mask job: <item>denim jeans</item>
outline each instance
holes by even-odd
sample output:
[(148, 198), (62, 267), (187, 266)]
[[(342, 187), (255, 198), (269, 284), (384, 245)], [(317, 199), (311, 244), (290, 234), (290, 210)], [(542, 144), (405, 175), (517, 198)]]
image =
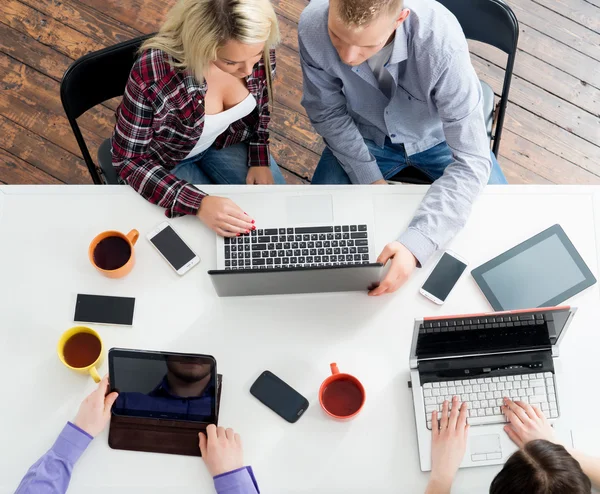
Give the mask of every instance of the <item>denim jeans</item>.
[[(433, 181), (442, 176), (446, 167), (454, 161), (451, 150), (447, 144), (443, 142), (426, 151), (407, 157), (403, 144), (393, 144), (387, 137), (383, 149), (378, 146), (372, 141), (365, 139), (365, 143), (374, 157), (385, 179), (389, 179), (408, 166), (412, 166), (422, 171)], [(323, 152), (312, 179), (312, 184), (352, 184), (349, 177), (331, 151), (327, 146)], [(493, 166), (488, 184), (507, 184), (507, 181), (493, 153), (490, 153)]]
[[(248, 145), (244, 142), (218, 150), (212, 146), (200, 154), (182, 161), (170, 172), (178, 178), (193, 184), (246, 184), (246, 176), (248, 172)], [(278, 166), (271, 155), (270, 157), (270, 169), (273, 175), (275, 184), (285, 184), (285, 180)]]

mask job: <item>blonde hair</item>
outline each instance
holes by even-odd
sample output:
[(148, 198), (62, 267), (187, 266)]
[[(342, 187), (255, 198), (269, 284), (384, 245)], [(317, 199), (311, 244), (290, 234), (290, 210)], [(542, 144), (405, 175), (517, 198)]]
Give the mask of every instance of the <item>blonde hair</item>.
[(209, 63), (217, 59), (217, 50), (229, 40), (234, 40), (244, 44), (266, 43), (263, 56), (270, 99), (272, 102), (272, 78), (270, 60), (270, 51), (279, 41), (279, 32), (276, 14), (269, 0), (180, 0), (170, 10), (164, 23), (157, 34), (143, 43), (139, 52), (152, 48), (164, 51), (174, 59), (172, 65), (182, 70), (191, 70), (201, 83), (204, 79), (204, 70)]
[(337, 0), (337, 12), (340, 18), (345, 25), (355, 27), (361, 27), (367, 25), (382, 14), (389, 15), (394, 15), (403, 8), (403, 0)]

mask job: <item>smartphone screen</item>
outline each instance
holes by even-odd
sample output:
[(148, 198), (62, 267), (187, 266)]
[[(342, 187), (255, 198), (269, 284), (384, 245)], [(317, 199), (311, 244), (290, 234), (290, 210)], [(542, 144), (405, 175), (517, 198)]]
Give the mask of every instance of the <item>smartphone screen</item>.
[(251, 394), (268, 407), (287, 421), (293, 423), (298, 420), (309, 406), (308, 400), (279, 378), (269, 371), (264, 371), (254, 383), (250, 390)]
[(450, 292), (468, 265), (445, 252), (436, 266), (433, 270), (428, 278), (422, 286), (422, 290), (426, 291), (441, 301), (445, 301)]
[(171, 226), (168, 226), (149, 239), (152, 243), (172, 266), (177, 271), (197, 256), (185, 243), (178, 235)]
[(135, 304), (135, 298), (123, 297), (103, 296), (84, 294), (78, 294), (76, 304), (74, 319), (75, 322), (93, 323), (99, 323), (131, 326), (133, 322), (133, 316)]

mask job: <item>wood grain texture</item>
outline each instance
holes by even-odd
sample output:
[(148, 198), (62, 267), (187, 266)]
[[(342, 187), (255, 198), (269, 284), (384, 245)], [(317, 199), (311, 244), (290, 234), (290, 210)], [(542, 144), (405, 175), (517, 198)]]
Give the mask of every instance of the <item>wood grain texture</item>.
[(600, 16), (598, 10), (598, 6), (593, 4), (588, 0), (554, 0), (550, 1), (537, 1), (535, 2), (546, 7), (576, 22), (597, 33), (600, 33)]
[(7, 184), (60, 184), (61, 182), (53, 177), (36, 168), (27, 162), (15, 156), (0, 148), (0, 162), (3, 166), (0, 166), (0, 182)]

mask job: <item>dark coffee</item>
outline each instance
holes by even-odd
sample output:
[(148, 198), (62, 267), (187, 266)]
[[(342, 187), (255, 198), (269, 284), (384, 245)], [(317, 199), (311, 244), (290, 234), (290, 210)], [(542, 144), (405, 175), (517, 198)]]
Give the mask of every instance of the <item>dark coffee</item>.
[(95, 264), (102, 269), (107, 270), (114, 270), (119, 268), (127, 263), (131, 256), (131, 248), (127, 240), (121, 237), (116, 236), (112, 236), (104, 239), (99, 242), (94, 250), (93, 256)]
[(81, 368), (91, 366), (97, 359), (101, 352), (101, 342), (95, 335), (88, 333), (78, 333), (68, 339), (64, 346), (63, 353), (65, 362), (70, 366), (76, 368)]
[(337, 416), (343, 417), (351, 415), (359, 410), (363, 402), (363, 394), (360, 388), (353, 381), (346, 379), (339, 379), (330, 383), (325, 389), (323, 393), (323, 405), (329, 412)]

